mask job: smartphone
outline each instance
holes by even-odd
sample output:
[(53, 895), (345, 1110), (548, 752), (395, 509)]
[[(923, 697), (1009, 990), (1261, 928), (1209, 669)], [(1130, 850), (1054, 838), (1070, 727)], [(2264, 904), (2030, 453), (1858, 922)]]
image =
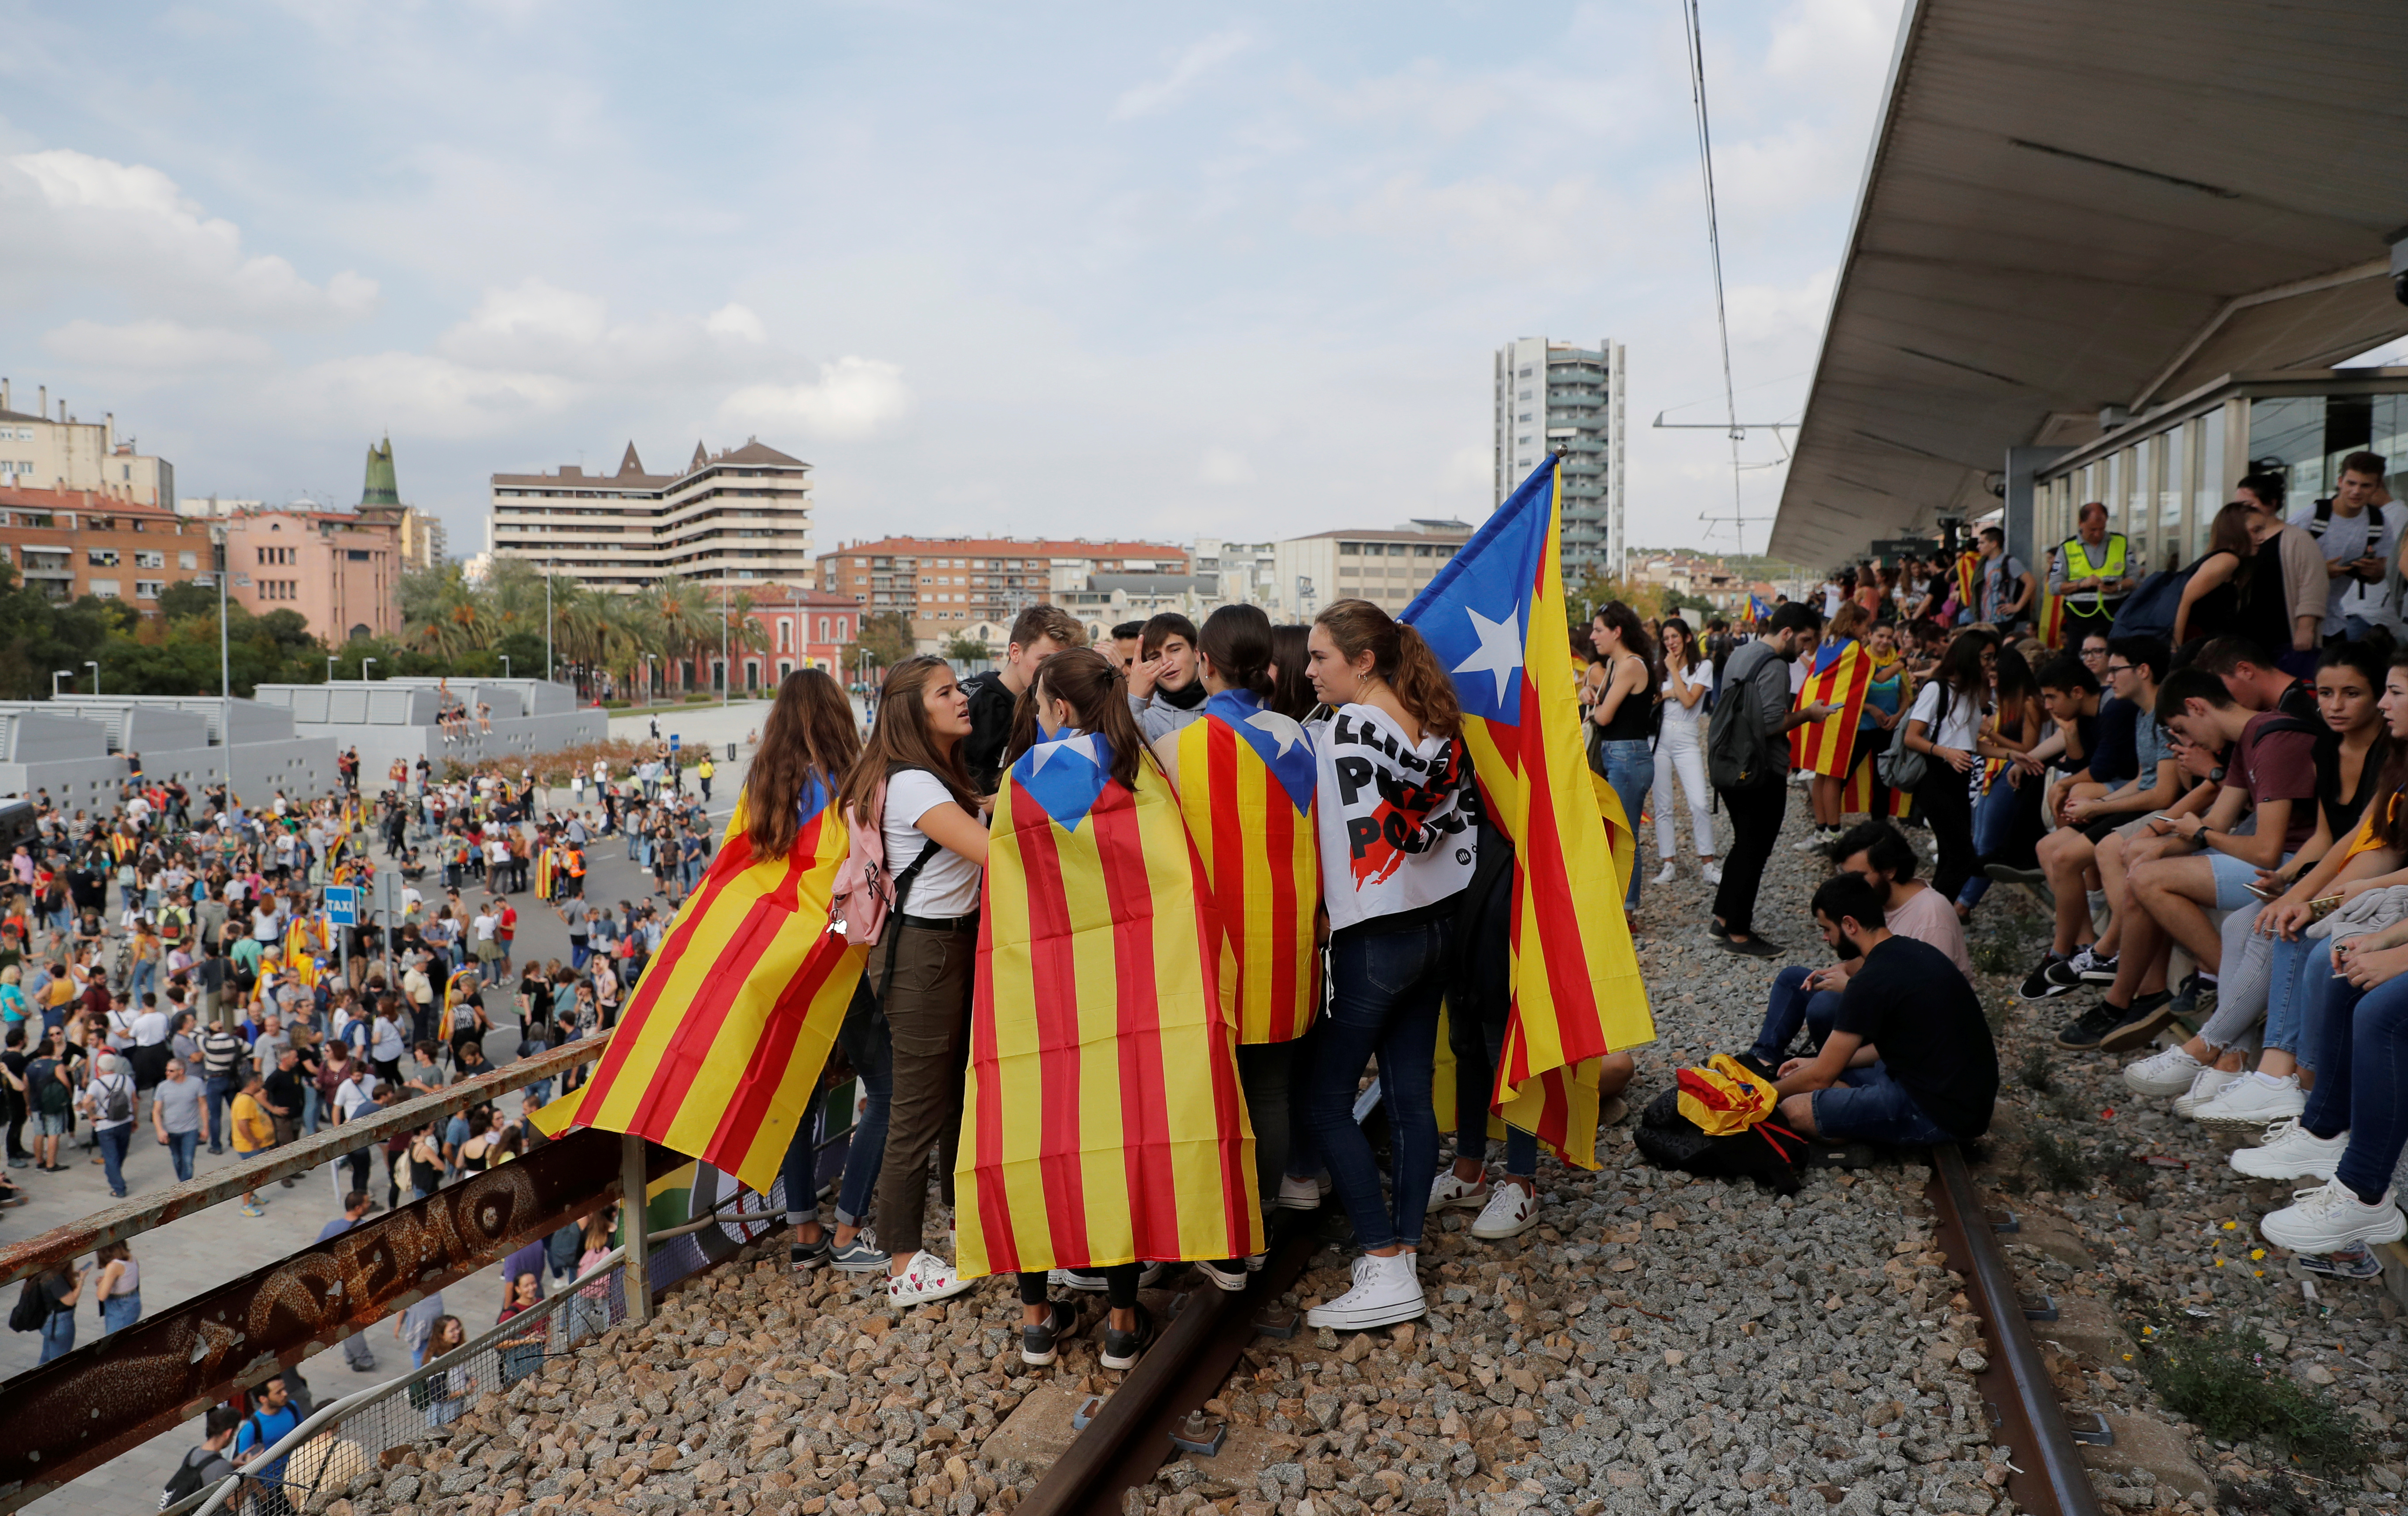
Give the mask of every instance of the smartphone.
[(2245, 886), (2249, 893), (2262, 901), (2271, 901), (2276, 898), (2284, 892), (2279, 888), (2265, 886), (2253, 882)]

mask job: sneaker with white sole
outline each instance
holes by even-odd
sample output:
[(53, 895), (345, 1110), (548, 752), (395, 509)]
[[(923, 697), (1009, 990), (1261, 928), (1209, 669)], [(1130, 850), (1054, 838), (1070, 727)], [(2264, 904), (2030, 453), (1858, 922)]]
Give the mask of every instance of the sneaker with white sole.
[(863, 1228), (850, 1242), (832, 1246), (830, 1261), (836, 1271), (849, 1273), (867, 1273), (887, 1269), (891, 1262), (889, 1254), (878, 1247), (873, 1228)]
[(891, 1276), (888, 1282), (890, 1305), (902, 1306), (926, 1304), (950, 1298), (968, 1291), (976, 1281), (959, 1278), (951, 1264), (924, 1251), (919, 1251), (902, 1274)]
[[(1093, 1294), (1101, 1294), (1107, 1291), (1106, 1272), (1102, 1269), (1059, 1268), (1049, 1272), (1048, 1280), (1051, 1285)], [(1139, 1282), (1140, 1288), (1152, 1288), (1163, 1275), (1164, 1266), (1160, 1261), (1146, 1262), (1140, 1271)]]
[(1106, 1325), (1099, 1360), (1106, 1369), (1125, 1370), (1134, 1367), (1146, 1350), (1154, 1344), (1158, 1335), (1157, 1324), (1150, 1312), (1141, 1306), (1136, 1309), (1137, 1324), (1132, 1330), (1125, 1331)]
[(2078, 946), (2071, 956), (2061, 959), (2052, 959), (2042, 970), (2051, 984), (2070, 990), (2076, 988), (2086, 982), (2082, 975), (2095, 962), (2090, 945)]
[(2260, 1235), (2269, 1242), (2299, 1253), (2329, 1253), (2354, 1246), (2393, 1242), (2408, 1235), (2408, 1217), (2398, 1209), (2396, 1191), (2387, 1190), (2377, 1204), (2369, 1205), (2335, 1179), (2318, 1188), (2295, 1192), (2295, 1204), (2265, 1215), (2258, 1225)]
[(2174, 1114), (2184, 1119), (2191, 1119), (2198, 1109), (2233, 1082), (2246, 1076), (2244, 1071), (2229, 1071), (2211, 1066), (2200, 1070), (2193, 1080), (2188, 1091), (2175, 1099), (2172, 1108)]
[(2161, 1098), (2182, 1095), (2192, 1088), (2200, 1072), (2207, 1066), (2188, 1053), (2183, 1047), (2177, 1046), (2153, 1054), (2127, 1065), (2122, 1072), (2127, 1085), (2141, 1095)]
[(1243, 1260), (1234, 1260), (1229, 1262), (1197, 1261), (1196, 1266), (1216, 1288), (1228, 1293), (1239, 1293), (1247, 1288), (1250, 1281), (1250, 1273)]
[(1058, 1359), (1059, 1341), (1072, 1333), (1077, 1323), (1078, 1316), (1076, 1309), (1063, 1303), (1048, 1301), (1046, 1319), (1040, 1323), (1023, 1325), (1022, 1359), (1024, 1363), (1035, 1366), (1049, 1366)]
[(1281, 1209), (1311, 1210), (1319, 1208), (1329, 1192), (1328, 1183), (1315, 1179), (1283, 1176), (1277, 1202)]
[(2247, 1177), (2281, 1180), (2330, 1180), (2349, 1141), (2346, 1131), (2332, 1138), (2320, 1138), (2306, 1130), (2298, 1119), (2279, 1122), (2268, 1129), (2260, 1145), (2234, 1150), (2229, 1160), (2233, 1170)]
[(1653, 882), (1658, 885), (1668, 885), (1677, 880), (1677, 867), (1674, 861), (1668, 859), (1663, 861), (1660, 870), (1654, 878)]
[(2270, 1080), (2255, 1073), (2235, 1080), (2210, 1100), (2196, 1107), (2190, 1118), (2214, 1130), (2260, 1130), (2278, 1122), (2302, 1115), (2307, 1101), (2295, 1074)]
[(1700, 862), (1700, 879), (1705, 884), (1719, 886), (1723, 880), (1723, 876), (1718, 865), (1709, 859)]
[(1335, 1300), (1311, 1309), (1305, 1317), (1308, 1327), (1361, 1330), (1424, 1317), (1427, 1309), (1418, 1278), (1416, 1254), (1407, 1251), (1386, 1257), (1366, 1254), (1357, 1257), (1353, 1266), (1354, 1287)]
[(1459, 1178), (1451, 1166), (1440, 1170), (1433, 1180), (1426, 1209), (1431, 1213), (1455, 1208), (1479, 1209), (1484, 1206), (1492, 1191), (1484, 1175), (1478, 1180), (1467, 1180)]
[(2100, 956), (2091, 950), (2085, 950), (2089, 961), (2079, 968), (2079, 979), (2085, 983), (2112, 985), (2116, 978), (2119, 963), (2119, 955)]
[(1540, 1205), (1534, 1192), (1510, 1180), (1496, 1186), (1491, 1197), (1470, 1228), (1471, 1237), (1484, 1240), (1498, 1240), (1518, 1235), (1538, 1223)]

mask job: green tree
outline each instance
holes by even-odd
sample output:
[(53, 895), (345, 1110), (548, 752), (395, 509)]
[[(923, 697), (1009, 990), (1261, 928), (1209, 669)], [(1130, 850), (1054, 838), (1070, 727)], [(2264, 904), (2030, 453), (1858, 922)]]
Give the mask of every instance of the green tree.
[(915, 644), (910, 620), (900, 612), (889, 610), (863, 617), (855, 640), (845, 649), (845, 677), (850, 679), (860, 668), (866, 652), (869, 665), (886, 668), (912, 655)]
[(943, 653), (949, 659), (967, 662), (990, 660), (993, 652), (983, 640), (957, 634), (947, 641)]

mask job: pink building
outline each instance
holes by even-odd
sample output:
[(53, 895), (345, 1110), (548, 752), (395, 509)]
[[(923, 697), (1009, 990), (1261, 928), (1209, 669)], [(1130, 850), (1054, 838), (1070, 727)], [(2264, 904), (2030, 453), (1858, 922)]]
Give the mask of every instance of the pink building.
[(847, 677), (841, 664), (844, 648), (856, 637), (864, 608), (851, 595), (814, 588), (754, 587), (752, 618), (761, 627), (767, 652), (740, 650), (736, 653), (738, 687), (747, 691), (771, 689), (797, 668), (819, 668), (835, 674), (841, 681)]
[(300, 612), (313, 633), (331, 645), (360, 636), (391, 636), (399, 632), (398, 584), (401, 562), (397, 525), (348, 512), (265, 510), (231, 517), (225, 523), (231, 596), (257, 614), (288, 608)]

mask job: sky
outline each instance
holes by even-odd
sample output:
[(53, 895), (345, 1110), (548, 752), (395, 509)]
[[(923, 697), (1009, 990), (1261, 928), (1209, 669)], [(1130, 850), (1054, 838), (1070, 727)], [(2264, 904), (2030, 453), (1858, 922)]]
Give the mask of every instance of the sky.
[[(816, 547), (897, 532), (1257, 539), (1490, 510), (1492, 351), (1523, 335), (1627, 344), (1627, 531), (1632, 544), (1732, 547), (1733, 469), (1722, 433), (1650, 426), (1723, 418), (1722, 384), (1681, 9), (1678, 1), (1249, 7), (757, 3), (668, 8), (586, 0), (300, 0), (78, 7), (0, 1), (0, 367), (26, 409), (37, 383), (175, 463), (181, 494), (355, 502), (366, 447), (390, 434), (405, 498), (443, 517), (457, 556), (482, 548), (491, 473), (614, 466), (630, 439), (655, 473), (753, 437), (813, 464)], [(1703, 25), (1739, 419), (1794, 422), (1802, 405), (1896, 36), (1898, 0), (1703, 0)], [(1777, 435), (1753, 431), (1742, 446), (1748, 548), (1761, 548), (1781, 484)]]

